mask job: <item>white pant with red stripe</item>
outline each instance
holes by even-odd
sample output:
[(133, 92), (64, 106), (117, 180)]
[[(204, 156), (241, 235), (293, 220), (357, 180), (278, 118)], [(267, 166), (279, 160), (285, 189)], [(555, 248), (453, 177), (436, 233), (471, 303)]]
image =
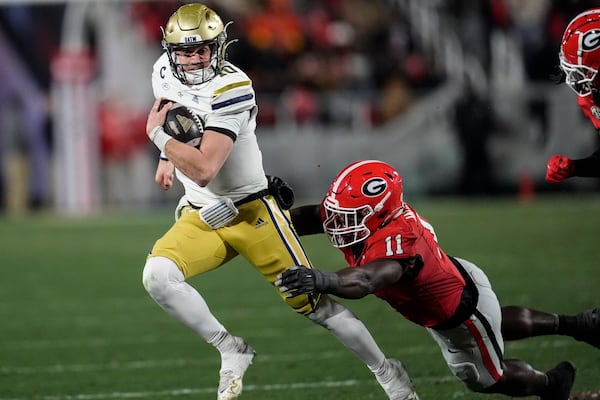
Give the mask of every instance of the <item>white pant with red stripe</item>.
[(456, 328), (441, 331), (431, 329), (427, 329), (439, 346), (450, 370), (459, 379), (471, 390), (480, 391), (491, 386), (499, 380), (503, 372), (501, 363), (504, 351), (504, 344), (501, 332), (501, 307), (488, 279), (484, 272), (474, 264), (463, 259), (456, 258), (471, 277), (480, 293), (475, 313), (467, 320)]

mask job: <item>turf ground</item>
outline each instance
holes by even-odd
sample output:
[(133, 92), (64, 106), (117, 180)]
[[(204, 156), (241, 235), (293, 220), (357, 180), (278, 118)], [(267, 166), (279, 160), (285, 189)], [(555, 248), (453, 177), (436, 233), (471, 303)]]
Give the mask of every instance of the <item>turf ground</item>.
[[(140, 277), (145, 255), (155, 238), (172, 223), (170, 209), (143, 215), (106, 215), (94, 218), (65, 220), (50, 216), (0, 219), (0, 400), (215, 399), (219, 361), (217, 353), (157, 307), (143, 290)], [(600, 198), (556, 198), (540, 200), (526, 206), (510, 200), (462, 201), (417, 201), (412, 203), (433, 224), (446, 252), (473, 260), (487, 271), (503, 304), (518, 304), (565, 313), (600, 305)], [(288, 309), (278, 298), (273, 289), (242, 259), (190, 282), (204, 294), (214, 312), (233, 333), (245, 337), (259, 353), (245, 380), (244, 400), (385, 399), (370, 372), (329, 334)], [(375, 297), (357, 301), (342, 301), (364, 320), (386, 353), (405, 361), (422, 399), (501, 399), (506, 397), (471, 394), (449, 374), (441, 355), (426, 332), (403, 319)], [(507, 343), (506, 356), (526, 359), (542, 370), (549, 369), (562, 359), (570, 359), (578, 368), (575, 391), (600, 390), (600, 351), (565, 337), (547, 337)], [(306, 246), (316, 265), (334, 270), (342, 265), (341, 255), (321, 236), (305, 237)]]

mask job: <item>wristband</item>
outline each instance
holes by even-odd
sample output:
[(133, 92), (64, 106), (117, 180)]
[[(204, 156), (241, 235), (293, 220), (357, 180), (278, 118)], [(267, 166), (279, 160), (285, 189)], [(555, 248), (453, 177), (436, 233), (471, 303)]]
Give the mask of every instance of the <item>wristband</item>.
[(315, 279), (315, 290), (322, 293), (333, 293), (338, 289), (339, 285), (339, 279), (338, 275), (334, 272), (324, 271), (313, 269), (312, 271), (314, 275)]
[(156, 126), (148, 135), (151, 140), (157, 147), (160, 151), (164, 153), (164, 151), (166, 144), (172, 137), (165, 132), (162, 126)]

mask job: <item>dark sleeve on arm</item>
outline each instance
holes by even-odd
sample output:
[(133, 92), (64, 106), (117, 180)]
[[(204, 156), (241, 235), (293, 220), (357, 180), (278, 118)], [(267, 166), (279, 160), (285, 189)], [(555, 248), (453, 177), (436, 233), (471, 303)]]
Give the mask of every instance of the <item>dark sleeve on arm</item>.
[(208, 127), (204, 128), (204, 131), (211, 130), (225, 135), (229, 137), (235, 142), (237, 139), (237, 135), (232, 131), (228, 129), (220, 127)]
[(320, 213), (320, 205), (307, 205), (293, 208), (290, 211), (292, 223), (298, 235), (302, 236), (321, 233), (324, 233)]
[(583, 177), (600, 177), (600, 148), (590, 156), (586, 158), (573, 160), (575, 163), (574, 176)]

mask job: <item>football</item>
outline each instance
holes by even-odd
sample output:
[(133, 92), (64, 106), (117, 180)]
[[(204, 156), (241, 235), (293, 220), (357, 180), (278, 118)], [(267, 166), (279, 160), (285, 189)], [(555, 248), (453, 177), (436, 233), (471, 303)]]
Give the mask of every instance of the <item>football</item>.
[[(188, 108), (176, 102), (173, 102), (172, 108), (168, 111), (163, 128), (167, 134), (180, 141), (196, 148), (200, 146), (203, 133), (203, 127), (200, 118)], [(170, 101), (162, 101), (160, 108)]]

